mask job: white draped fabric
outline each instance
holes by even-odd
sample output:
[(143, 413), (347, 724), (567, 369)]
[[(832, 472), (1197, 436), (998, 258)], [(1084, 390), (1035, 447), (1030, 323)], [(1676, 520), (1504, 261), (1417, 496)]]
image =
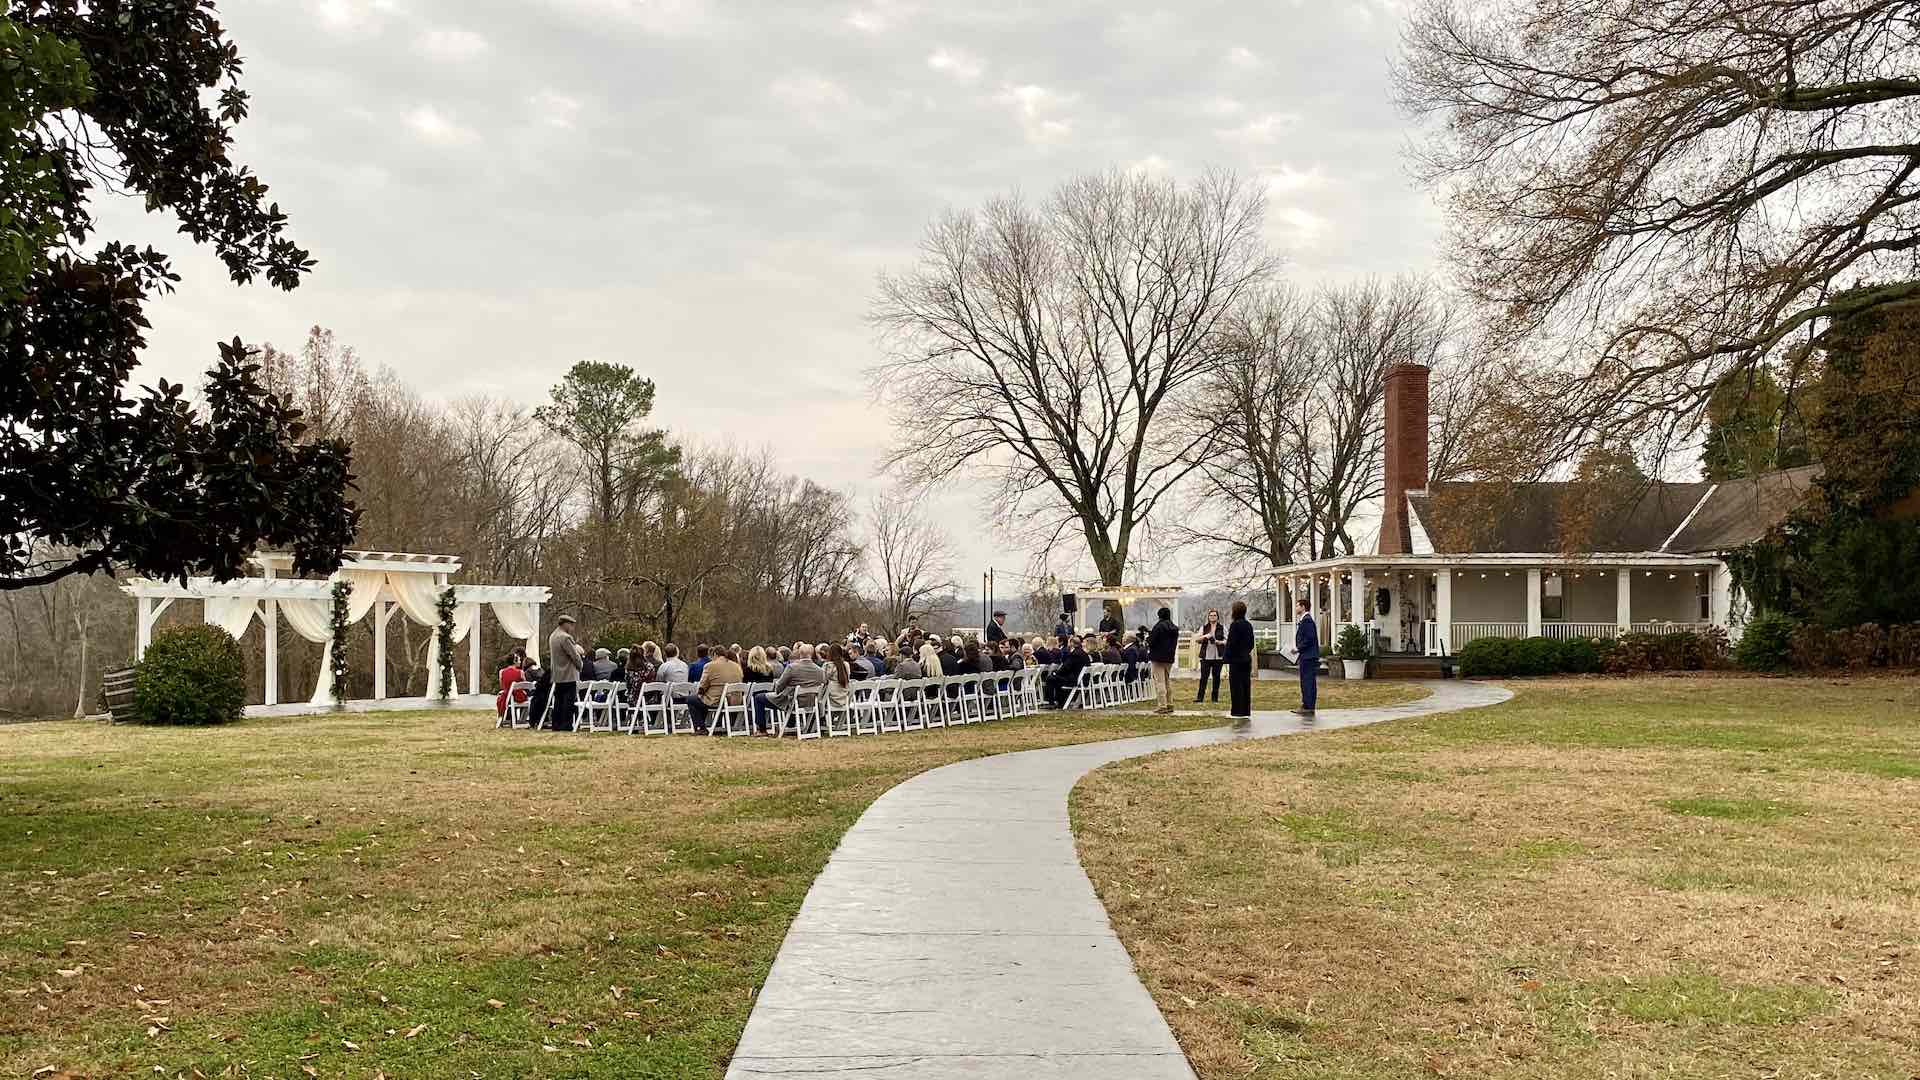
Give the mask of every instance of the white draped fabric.
[(258, 600), (242, 597), (208, 597), (204, 602), (204, 622), (221, 628), (236, 639), (244, 635), (259, 608)]
[[(332, 705), (333, 678), (331, 656), (332, 622), (332, 600), (286, 600), (279, 601), (280, 610), (294, 630), (307, 641), (323, 645), (319, 674), (315, 691), (310, 703), (316, 706)], [(346, 578), (353, 587), (348, 599), (347, 624), (351, 625), (365, 617), (379, 597), (385, 574), (356, 571), (347, 573)]]
[(538, 631), (533, 622), (532, 605), (522, 602), (495, 601), (491, 605), (495, 618), (510, 637), (525, 641), (532, 641)]
[[(387, 577), (389, 588), (404, 614), (412, 621), (432, 629), (438, 626), (438, 599), (448, 586), (436, 584), (428, 575), (412, 574), (394, 574)], [(477, 622), (479, 605), (475, 603), (456, 604), (453, 614), (453, 639), (456, 643), (464, 641)], [(428, 696), (437, 696), (439, 673), (439, 648), (437, 632), (429, 636), (426, 660)], [(451, 692), (456, 695), (460, 693), (456, 671)]]

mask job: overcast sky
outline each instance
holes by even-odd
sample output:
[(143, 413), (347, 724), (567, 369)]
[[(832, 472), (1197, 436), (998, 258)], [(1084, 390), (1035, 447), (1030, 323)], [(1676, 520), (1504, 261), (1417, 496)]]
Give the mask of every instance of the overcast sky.
[[(1151, 4), (1088, 0), (811, 2), (798, 0), (222, 0), (223, 19), (244, 57), (254, 113), (239, 130), (239, 153), (265, 180), (320, 265), (296, 293), (231, 286), (214, 259), (126, 208), (102, 216), (109, 234), (153, 239), (187, 277), (178, 294), (155, 304), (147, 372), (196, 383), (223, 337), (295, 347), (316, 322), (431, 396), (506, 395), (536, 405), (567, 367), (582, 358), (629, 363), (659, 383), (656, 419), (685, 436), (775, 446), (792, 468), (864, 494), (889, 434), (860, 374), (877, 356), (864, 318), (877, 271), (907, 265), (931, 216), (1015, 188), (1038, 196), (1070, 174), (1119, 166), (1189, 175), (1212, 165), (1259, 177), (1270, 191), (1269, 230), (1301, 282), (1431, 268), (1440, 221), (1430, 198), (1409, 183), (1400, 157), (1407, 126), (1388, 98), (1387, 65), (1396, 40), (1399, 0), (1285, 0)], [(1027, 559), (977, 526), (978, 508), (958, 497), (935, 508), (960, 541), (963, 582), (989, 564), (1018, 569)], [(1058, 560), (1061, 571), (1089, 571), (1085, 558)]]

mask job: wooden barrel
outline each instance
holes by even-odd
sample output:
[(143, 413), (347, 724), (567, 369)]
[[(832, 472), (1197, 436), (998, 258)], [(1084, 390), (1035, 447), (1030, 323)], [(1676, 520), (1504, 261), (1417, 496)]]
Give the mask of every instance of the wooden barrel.
[(102, 702), (113, 723), (135, 722), (139, 718), (134, 699), (134, 669), (125, 669), (106, 672), (102, 678)]

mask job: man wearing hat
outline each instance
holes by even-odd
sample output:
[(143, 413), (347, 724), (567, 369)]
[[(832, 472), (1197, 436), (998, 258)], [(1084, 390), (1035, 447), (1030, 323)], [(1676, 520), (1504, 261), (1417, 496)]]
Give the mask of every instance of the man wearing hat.
[(552, 729), (556, 731), (572, 731), (578, 695), (578, 683), (586, 657), (584, 651), (577, 643), (572, 633), (575, 620), (571, 615), (561, 614), (556, 621), (556, 628), (549, 638), (548, 654), (552, 676)]

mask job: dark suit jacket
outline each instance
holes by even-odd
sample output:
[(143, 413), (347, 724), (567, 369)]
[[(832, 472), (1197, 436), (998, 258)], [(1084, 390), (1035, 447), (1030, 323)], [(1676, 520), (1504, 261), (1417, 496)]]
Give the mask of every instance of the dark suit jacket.
[(1229, 663), (1252, 662), (1255, 645), (1255, 634), (1251, 623), (1244, 619), (1236, 619), (1229, 625), (1225, 650), (1225, 657)]
[(985, 630), (986, 642), (993, 643), (1005, 640), (1007, 635), (1003, 627), (996, 621), (989, 621)]
[(1176, 658), (1180, 634), (1178, 627), (1169, 620), (1164, 619), (1157, 622), (1150, 631), (1148, 637), (1148, 654), (1151, 661), (1161, 663), (1173, 663)]
[(1296, 634), (1296, 651), (1301, 662), (1319, 661), (1321, 651), (1316, 625), (1310, 615), (1302, 616), (1297, 625)]

